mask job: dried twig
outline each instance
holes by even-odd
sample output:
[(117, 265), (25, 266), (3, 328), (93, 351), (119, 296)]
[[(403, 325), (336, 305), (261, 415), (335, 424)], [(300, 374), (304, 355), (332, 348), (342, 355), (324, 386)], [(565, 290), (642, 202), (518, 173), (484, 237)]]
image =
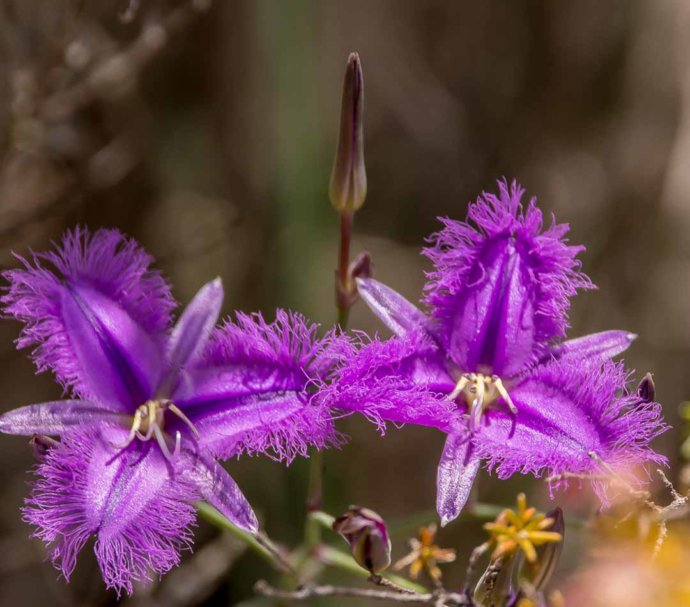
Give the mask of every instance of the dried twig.
[(545, 480), (549, 482), (567, 479), (602, 480), (607, 480), (620, 486), (626, 490), (633, 499), (638, 500), (649, 510), (658, 529), (658, 533), (653, 552), (653, 556), (657, 556), (668, 534), (667, 522), (690, 514), (690, 497), (679, 494), (671, 482), (660, 468), (656, 470), (664, 485), (671, 494), (672, 500), (667, 506), (661, 506), (653, 501), (649, 491), (637, 489), (627, 480), (615, 471), (607, 464), (600, 459), (596, 453), (592, 452), (588, 454), (606, 471), (605, 475), (598, 474), (592, 475), (587, 474), (565, 473), (549, 477)]
[(261, 579), (255, 584), (254, 588), (257, 593), (267, 597), (290, 600), (307, 600), (317, 597), (350, 597), (367, 598), (375, 600), (383, 600), (401, 603), (454, 607), (470, 606), (472, 604), (466, 595), (458, 593), (427, 593), (423, 594), (411, 593), (404, 593), (393, 591), (374, 589), (326, 585), (306, 585), (293, 591), (282, 590), (274, 588)]

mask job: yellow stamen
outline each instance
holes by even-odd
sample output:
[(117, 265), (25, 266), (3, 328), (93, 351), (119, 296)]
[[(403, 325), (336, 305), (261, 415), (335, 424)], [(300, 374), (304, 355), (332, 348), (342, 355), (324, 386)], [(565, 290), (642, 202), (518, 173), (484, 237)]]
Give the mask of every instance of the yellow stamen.
[(149, 400), (137, 408), (132, 418), (132, 423), (126, 440), (121, 444), (111, 443), (114, 448), (123, 449), (130, 445), (136, 438), (144, 442), (148, 441), (155, 437), (166, 459), (172, 460), (178, 456), (181, 450), (181, 431), (175, 431), (174, 446), (172, 453), (167, 441), (170, 437), (164, 433), (165, 414), (168, 410), (180, 419), (190, 430), (197, 440), (200, 436), (198, 431), (192, 422), (183, 412), (180, 408), (170, 401), (160, 400)]
[(466, 373), (461, 376), (452, 392), (448, 395), (448, 399), (453, 401), (462, 395), (469, 409), (474, 415), (479, 416), (489, 407), (500, 398), (505, 404), (513, 415), (517, 414), (517, 409), (501, 379), (496, 375), (488, 375), (480, 373)]

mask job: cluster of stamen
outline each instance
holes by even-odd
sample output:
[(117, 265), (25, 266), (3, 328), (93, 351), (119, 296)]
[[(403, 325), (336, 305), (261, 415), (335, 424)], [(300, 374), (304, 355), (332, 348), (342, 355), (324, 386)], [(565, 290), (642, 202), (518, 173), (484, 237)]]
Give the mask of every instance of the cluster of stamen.
[(166, 400), (150, 400), (136, 408), (127, 439), (121, 444), (113, 444), (113, 448), (122, 449), (127, 447), (136, 439), (146, 442), (154, 438), (159, 445), (164, 455), (168, 460), (172, 460), (179, 455), (181, 447), (181, 434), (179, 430), (175, 432), (173, 452), (171, 452), (167, 442), (167, 436), (164, 432), (165, 412), (169, 411), (180, 419), (189, 427), (195, 438), (199, 439), (199, 433), (189, 418), (173, 402)]
[(455, 400), (462, 395), (468, 407), (470, 416), (470, 426), (473, 430), (478, 424), (484, 411), (501, 398), (512, 414), (517, 414), (517, 409), (502, 381), (497, 375), (490, 375), (479, 373), (466, 373), (461, 376), (452, 392), (448, 396), (449, 400)]

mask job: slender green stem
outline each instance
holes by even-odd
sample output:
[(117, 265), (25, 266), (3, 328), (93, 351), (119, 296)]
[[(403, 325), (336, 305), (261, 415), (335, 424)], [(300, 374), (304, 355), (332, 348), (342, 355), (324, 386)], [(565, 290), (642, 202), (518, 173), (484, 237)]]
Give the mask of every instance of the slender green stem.
[(307, 500), (307, 516), (305, 520), (304, 537), (304, 543), (307, 549), (307, 556), (318, 545), (321, 540), (321, 527), (314, 522), (311, 515), (315, 512), (320, 511), (322, 507), (323, 485), (323, 453), (320, 451), (314, 451), (311, 456), (309, 472), (309, 482)]
[(309, 513), (308, 518), (314, 523), (325, 529), (332, 530), (335, 517), (323, 511), (314, 511)]
[(236, 526), (218, 511), (217, 509), (205, 502), (197, 502), (196, 507), (199, 514), (203, 519), (212, 524), (218, 528), (228, 532), (238, 539), (244, 542), (249, 548), (279, 571), (290, 575), (296, 578), (296, 573), (292, 565), (282, 553), (264, 533), (254, 534), (248, 532)]
[[(347, 572), (364, 579), (370, 578), (371, 573), (358, 565), (350, 555), (328, 545), (322, 545), (318, 547), (316, 555), (321, 562), (327, 565)], [(405, 589), (420, 593), (425, 593), (429, 591), (423, 586), (395, 574), (385, 573), (380, 576)]]

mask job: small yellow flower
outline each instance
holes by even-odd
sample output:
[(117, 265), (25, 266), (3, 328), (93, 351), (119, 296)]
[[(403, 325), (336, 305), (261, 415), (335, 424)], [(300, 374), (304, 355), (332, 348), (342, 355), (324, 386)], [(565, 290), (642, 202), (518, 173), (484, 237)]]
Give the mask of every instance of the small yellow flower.
[(562, 537), (560, 533), (546, 530), (553, 526), (554, 519), (548, 518), (542, 513), (538, 513), (534, 507), (528, 508), (525, 493), (520, 493), (517, 498), (517, 512), (507, 509), (502, 512), (494, 522), (485, 524), (484, 529), (490, 533), (490, 547), (493, 548), (492, 560), (514, 554), (521, 549), (530, 565), (537, 562), (537, 552), (535, 547), (548, 543), (561, 541)]
[(431, 524), (428, 526), (420, 528), (418, 538), (413, 538), (408, 541), (412, 552), (407, 555), (395, 563), (394, 568), (399, 570), (409, 566), (409, 574), (415, 580), (423, 569), (432, 579), (436, 581), (441, 579), (442, 573), (438, 565), (453, 562), (456, 558), (456, 552), (452, 549), (443, 549), (433, 543), (437, 528), (435, 524)]

